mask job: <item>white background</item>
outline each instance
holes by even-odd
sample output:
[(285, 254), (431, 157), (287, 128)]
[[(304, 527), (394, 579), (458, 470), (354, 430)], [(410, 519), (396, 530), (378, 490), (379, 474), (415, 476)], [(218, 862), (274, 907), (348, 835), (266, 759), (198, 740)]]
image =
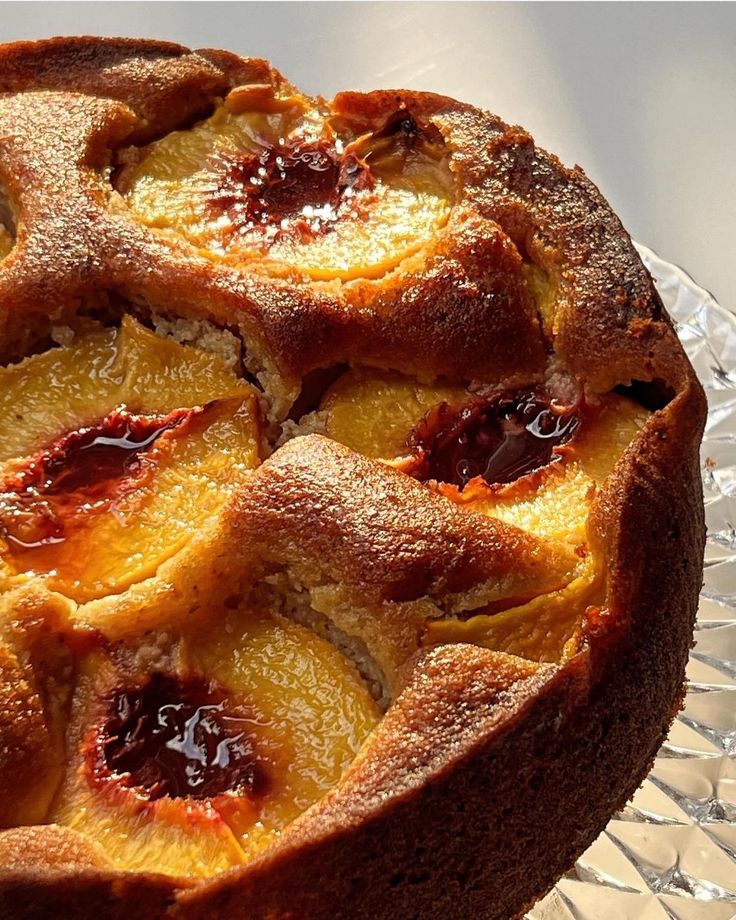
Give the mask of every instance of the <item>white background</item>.
[(577, 161), (602, 190), (633, 235), (688, 271), (726, 305), (736, 309), (736, 4), (730, 3), (309, 3), (72, 3), (0, 3), (0, 36), (3, 41), (63, 34), (91, 33), (169, 38), (194, 47), (213, 46), (268, 58), (306, 91), (328, 95), (341, 88), (410, 87), (439, 91), (480, 105), (529, 129), (538, 141), (570, 164)]

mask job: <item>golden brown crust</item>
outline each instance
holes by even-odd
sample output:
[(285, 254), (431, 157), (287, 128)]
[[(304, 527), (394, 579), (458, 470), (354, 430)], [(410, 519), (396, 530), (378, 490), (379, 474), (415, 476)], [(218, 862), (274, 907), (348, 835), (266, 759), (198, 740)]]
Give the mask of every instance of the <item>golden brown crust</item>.
[[(640, 435), (598, 500), (598, 536), (611, 550), (614, 560), (607, 595), (609, 616), (590, 631), (587, 648), (563, 667), (531, 667), (523, 676), (506, 666), (505, 656), (468, 646), (442, 647), (424, 654), (404, 691), (339, 788), (303, 816), (284, 836), (281, 847), (245, 869), (179, 897), (175, 916), (192, 920), (225, 912), (240, 916), (328, 918), (339, 904), (350, 904), (350, 914), (360, 918), (452, 916), (459, 903), (468, 916), (498, 920), (521, 915), (593, 840), (644, 779), (679, 704), (701, 577), (700, 559), (704, 530), (696, 452), (703, 410), (702, 390), (694, 382)], [(469, 709), (475, 731), (468, 732), (461, 716)]]
[(145, 920), (158, 920), (169, 915), (174, 898), (175, 888), (172, 879), (159, 876), (124, 873), (93, 868), (49, 870), (42, 865), (40, 869), (0, 871), (0, 910), (3, 916), (33, 920), (45, 920), (50, 917), (67, 918), (78, 920), (98, 920), (102, 916), (116, 920), (126, 920), (132, 914)]
[[(248, 368), (270, 382), (273, 416), (283, 419), (307, 372), (345, 362), (381, 365), (430, 379), (442, 375), (467, 381), (541, 380), (551, 351), (588, 389), (601, 392), (633, 380), (660, 380), (673, 399), (652, 417), (596, 499), (592, 520), (596, 549), (608, 562), (605, 606), (588, 618), (584, 648), (565, 665), (539, 666), (468, 645), (427, 650), (400, 670), (425, 616), (471, 609), (488, 597), (524, 595), (524, 584), (544, 585), (539, 560), (562, 572), (566, 561), (550, 547), (498, 523), (462, 512), (403, 476), (317, 437), (291, 442), (255, 473), (248, 489), (207, 537), (208, 571), (200, 573), (168, 567), (155, 582), (120, 597), (118, 611), (140, 608), (143, 596), (166, 617), (188, 596), (187, 616), (264, 578), (284, 574), (370, 646), (375, 633), (358, 629), (363, 612), (383, 637), (396, 631), (391, 652), (381, 663), (392, 686), (406, 684), (382, 724), (336, 790), (302, 816), (260, 860), (188, 891), (173, 880), (104, 869), (98, 853), (61, 829), (20, 829), (0, 838), (0, 856), (12, 846), (25, 847), (26, 857), (7, 860), (0, 881), (0, 913), (24, 918), (52, 916), (325, 917), (407, 918), (457, 915), (504, 919), (518, 915), (568, 867), (645, 776), (679, 702), (698, 593), (704, 533), (697, 450), (705, 412), (704, 399), (648, 275), (614, 213), (579, 169), (570, 170), (494, 116), (443, 97), (402, 91), (339, 95), (330, 105), (337, 116), (370, 126), (403, 105), (437, 124), (450, 147), (461, 194), (448, 224), (410, 269), (340, 287), (247, 272), (156, 234), (130, 218), (104, 175), (114, 147), (147, 141), (204, 114), (232, 86), (248, 82), (290, 88), (267, 64), (216, 51), (193, 52), (167, 43), (83, 38), (8, 45), (0, 53), (0, 178), (17, 212), (17, 244), (0, 266), (0, 359), (9, 361), (46, 344), (51, 329), (87, 312), (110, 316), (127, 305), (236, 326), (246, 343)], [(532, 266), (556, 291), (555, 310), (538, 317), (524, 273)], [(36, 704), (27, 721), (42, 752), (47, 748), (44, 708)], [(0, 770), (1, 801), (22, 800), (21, 783)], [(26, 764), (29, 755), (14, 722), (0, 729)]]
[(259, 557), (294, 564), (307, 559), (330, 579), (351, 585), (358, 595), (380, 602), (402, 602), (429, 598), (453, 611), (464, 608), (458, 597), (473, 592), (477, 607), (501, 596), (518, 597), (533, 589), (549, 590), (569, 573), (570, 557), (563, 551), (499, 520), (465, 513), (398, 471), (381, 467), (341, 445), (316, 435), (288, 442), (259, 469), (232, 509), (235, 539)]
[(19, 871), (31, 869), (37, 871), (41, 869), (64, 871), (101, 868), (109, 867), (109, 863), (101, 847), (83, 835), (68, 828), (52, 824), (44, 825), (15, 827), (0, 831), (0, 865), (4, 871), (13, 870)]
[(68, 626), (66, 605), (58, 599), (50, 601), (39, 593), (30, 590), (9, 593), (0, 600), (0, 779), (0, 828), (43, 821), (64, 767), (64, 721), (68, 700), (67, 686), (72, 674), (72, 657), (66, 641)]
[(364, 112), (367, 119), (377, 119), (392, 112), (400, 101), (413, 111), (436, 118), (453, 147), (453, 167), (461, 181), (464, 201), (483, 218), (497, 224), (527, 262), (542, 268), (557, 286), (558, 307), (546, 333), (554, 326), (554, 348), (567, 366), (595, 390), (604, 391), (630, 379), (657, 377), (659, 365), (672, 375), (673, 359), (681, 354), (660, 299), (621, 222), (600, 193), (579, 167), (567, 169), (556, 157), (537, 147), (524, 129), (508, 125), (495, 116), (444, 97), (423, 93), (380, 91), (367, 94), (341, 92), (332, 103), (338, 112)]
[(0, 62), (0, 92), (9, 93), (41, 90), (80, 94), (117, 100), (129, 107), (140, 119), (133, 136), (137, 142), (144, 142), (148, 137), (171, 130), (184, 120), (204, 113), (211, 106), (213, 96), (227, 92), (230, 82), (223, 70), (196, 53), (173, 43), (152, 41), (144, 42), (128, 39), (108, 39), (104, 41), (94, 37), (72, 39), (59, 38), (36, 42), (20, 42), (4, 46)]
[[(398, 669), (420, 643), (427, 618), (481, 608), (487, 604), (537, 596), (565, 584), (578, 561), (576, 555), (494, 519), (466, 513), (398, 471), (385, 468), (324, 437), (310, 436), (289, 441), (256, 471), (247, 488), (233, 504), (224, 532), (217, 538), (224, 551), (229, 546), (227, 565), (231, 573), (223, 582), (232, 594), (241, 576), (238, 590), (262, 592), (262, 584), (282, 572), (286, 577), (286, 591), (307, 591), (313, 608), (321, 610), (344, 633), (363, 642), (382, 671), (390, 692), (395, 689)], [(277, 578), (269, 603), (274, 603), (281, 587)]]

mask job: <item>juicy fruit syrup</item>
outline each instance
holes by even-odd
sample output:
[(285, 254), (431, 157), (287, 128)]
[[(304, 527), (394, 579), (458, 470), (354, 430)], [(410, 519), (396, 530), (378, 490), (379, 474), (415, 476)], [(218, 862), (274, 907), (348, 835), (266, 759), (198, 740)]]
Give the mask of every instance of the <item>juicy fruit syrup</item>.
[(351, 197), (355, 192), (371, 187), (372, 179), (366, 167), (355, 156), (338, 151), (335, 146), (325, 141), (308, 142), (292, 140), (228, 164), (217, 188), (211, 197), (210, 206), (213, 211), (226, 214), (237, 229), (248, 230), (258, 227), (269, 231), (271, 235), (288, 231), (301, 235), (309, 235), (327, 228), (337, 217), (337, 211), (343, 199)]
[(262, 761), (257, 756), (252, 736), (253, 720), (230, 706), (224, 694), (198, 678), (180, 680), (156, 673), (144, 687), (117, 691), (110, 700), (108, 717), (102, 728), (95, 772), (99, 778), (111, 777), (151, 802), (163, 797), (205, 799), (228, 793), (253, 797), (263, 794), (269, 786)]
[(458, 410), (445, 403), (428, 413), (410, 436), (410, 446), (418, 457), (417, 463), (411, 474), (422, 481), (431, 480), (454, 484), (462, 491), (470, 481), (480, 476), (488, 485), (510, 483), (559, 459), (558, 448), (572, 440), (582, 423), (579, 408), (560, 410), (553, 407), (546, 394), (536, 390), (494, 395), (488, 399), (480, 398)]
[(0, 537), (6, 540), (12, 555), (35, 557), (42, 569), (54, 545), (65, 542), (70, 528), (83, 525), (86, 519), (113, 509), (115, 502), (126, 490), (140, 484), (153, 469), (154, 461), (147, 454), (162, 435), (186, 424), (199, 409), (181, 409), (164, 416), (134, 415), (121, 405), (96, 424), (68, 433), (31, 459), (24, 469), (12, 474), (0, 486)]
[(215, 191), (210, 194), (209, 206), (213, 214), (226, 214), (237, 233), (260, 229), (270, 238), (287, 235), (308, 238), (329, 230), (341, 215), (341, 206), (360, 192), (374, 188), (377, 178), (389, 178), (400, 175), (412, 157), (424, 151), (435, 156), (434, 147), (445, 146), (436, 128), (419, 124), (406, 109), (401, 109), (389, 117), (381, 129), (361, 137), (346, 147), (339, 141), (291, 139), (240, 159), (228, 161)]

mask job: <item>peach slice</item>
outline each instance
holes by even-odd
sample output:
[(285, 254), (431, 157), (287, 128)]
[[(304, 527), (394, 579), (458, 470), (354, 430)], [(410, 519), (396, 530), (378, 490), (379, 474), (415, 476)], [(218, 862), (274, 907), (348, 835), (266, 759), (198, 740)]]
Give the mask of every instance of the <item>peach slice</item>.
[[(584, 540), (585, 523), (596, 488), (604, 482), (623, 453), (644, 425), (650, 413), (626, 397), (611, 393), (601, 398), (599, 404), (588, 411), (572, 441), (563, 447), (560, 462), (500, 488), (469, 488), (461, 499), (472, 509), (498, 518), (541, 536), (578, 545)], [(457, 500), (461, 498), (451, 487), (443, 490)]]
[(73, 343), (0, 370), (0, 554), (6, 582), (11, 585), (39, 576), (52, 588), (80, 603), (120, 592), (155, 573), (158, 566), (182, 548), (196, 531), (215, 515), (261, 459), (257, 393), (216, 356), (163, 339), (126, 317), (120, 330), (96, 330), (80, 336)]
[(597, 488), (604, 482), (625, 450), (646, 422), (649, 412), (626, 397), (608, 394), (590, 417), (585, 419), (574, 439), (566, 448), (561, 462), (494, 491), (486, 487), (468, 491), (467, 508), (493, 516), (540, 536), (572, 546), (582, 559), (575, 578), (561, 590), (534, 599), (525, 605), (489, 615), (481, 613), (464, 622), (450, 620), (429, 622), (425, 638), (428, 643), (454, 641), (467, 642), (541, 661), (557, 661), (575, 653), (587, 608), (602, 603), (604, 587), (600, 565), (588, 537), (587, 520)]
[(249, 857), (265, 846), (282, 828), (334, 787), (381, 716), (378, 707), (352, 664), (333, 645), (310, 630), (276, 615), (239, 610), (222, 612), (215, 629), (192, 635), (185, 643), (186, 657), (197, 669), (234, 694), (243, 694), (258, 712), (257, 736), (271, 758), (270, 789), (261, 801), (257, 822), (240, 828), (240, 840)]
[(26, 590), (8, 593), (0, 601), (0, 728), (4, 743), (0, 751), (0, 827), (43, 822), (63, 772), (64, 754), (64, 725), (69, 699), (73, 665), (71, 652), (65, 636), (68, 626), (66, 608), (59, 598), (47, 598), (36, 592)]
[(112, 652), (93, 651), (83, 661), (67, 739), (70, 761), (49, 820), (81, 833), (101, 847), (114, 867), (192, 877), (211, 875), (243, 862), (267, 846), (284, 826), (334, 785), (378, 720), (378, 708), (355, 671), (332, 645), (300, 626), (274, 615), (240, 610), (213, 610), (211, 621), (165, 649), (113, 647)]
[[(555, 445), (551, 463), (540, 456), (537, 472), (531, 456), (528, 470), (516, 459), (504, 476), (487, 486), (480, 478), (469, 478), (463, 483), (433, 479), (431, 475), (419, 476), (433, 487), (464, 507), (500, 518), (546, 538), (577, 540), (593, 488), (603, 482), (623, 452), (644, 424), (650, 413), (628, 398), (612, 393), (600, 398), (595, 406), (586, 409), (580, 423), (570, 427), (571, 414), (560, 411), (554, 418), (561, 437), (542, 437)], [(415, 456), (422, 440), (417, 436), (432, 414), (459, 415), (478, 398), (459, 385), (424, 384), (398, 374), (366, 368), (355, 368), (342, 375), (328, 390), (320, 404), (317, 416), (326, 435), (363, 454), (383, 461), (418, 476)], [(542, 402), (537, 409), (531, 399), (528, 425), (533, 428), (546, 408)]]
[[(468, 642), (538, 661), (559, 661), (576, 650), (581, 625), (587, 606), (601, 601), (602, 583), (598, 561), (588, 545), (587, 520), (597, 484), (579, 462), (567, 457), (564, 461), (495, 491), (486, 487), (471, 488), (463, 506), (473, 511), (495, 517), (561, 546), (566, 545), (578, 554), (580, 561), (573, 578), (561, 589), (535, 598), (523, 605), (489, 613), (481, 612), (467, 620), (447, 619), (428, 622), (425, 636), (426, 643)], [(450, 498), (457, 501), (461, 496), (454, 487), (445, 487)]]
[(319, 409), (324, 419), (324, 433), (329, 437), (367, 456), (392, 461), (408, 457), (411, 451), (408, 441), (410, 434), (422, 417), (433, 407), (444, 401), (453, 404), (464, 398), (467, 392), (460, 385), (427, 385), (396, 373), (360, 368), (355, 368), (342, 375), (326, 392)]
[(539, 662), (560, 662), (575, 654), (579, 649), (582, 625), (588, 607), (600, 603), (603, 589), (600, 569), (594, 556), (588, 553), (575, 578), (559, 590), (538, 596), (525, 604), (494, 613), (479, 613), (465, 620), (451, 618), (428, 621), (423, 642), (428, 645), (462, 642), (473, 644)]
[(307, 109), (304, 100), (267, 98), (235, 92), (206, 120), (187, 130), (174, 132), (132, 155), (117, 184), (134, 216), (153, 229), (174, 232), (201, 249), (239, 263), (262, 262), (266, 271), (297, 270), (316, 280), (368, 278), (381, 276), (425, 245), (447, 221), (454, 193), (447, 150), (436, 126), (419, 122), (405, 109), (360, 137), (341, 124), (341, 137), (328, 115)]
[[(449, 472), (464, 463), (458, 450), (449, 453), (450, 461), (431, 465), (420, 477), (432, 488), (467, 510), (494, 517), (575, 551), (580, 561), (568, 584), (556, 591), (534, 598), (523, 605), (503, 610), (480, 611), (468, 620), (444, 619), (427, 621), (425, 642), (467, 641), (536, 660), (555, 661), (574, 651), (586, 607), (600, 602), (602, 587), (599, 567), (588, 543), (587, 520), (595, 492), (646, 421), (649, 413), (627, 397), (612, 393), (600, 398), (597, 405), (586, 408), (579, 420), (564, 411), (543, 420), (557, 439), (546, 464), (542, 453), (539, 470), (535, 468), (536, 454), (521, 457), (511, 442), (507, 461), (494, 461), (500, 480), (489, 485), (480, 477), (447, 482), (433, 480), (431, 474), (446, 467)], [(454, 418), (477, 398), (459, 386), (426, 385), (396, 374), (369, 369), (352, 369), (337, 380), (324, 396), (317, 415), (327, 435), (358, 451), (416, 475), (421, 467), (415, 453), (421, 446), (417, 433), (445, 414)], [(542, 416), (533, 397), (527, 400), (528, 424), (535, 428)], [(483, 460), (483, 431), (465, 444)]]
[[(145, 787), (129, 785), (130, 775), (113, 773), (105, 760), (104, 743), (119, 740), (107, 734), (120, 728), (120, 708), (128, 703), (137, 688), (146, 686), (149, 676), (123, 665), (101, 651), (91, 653), (82, 663), (67, 735), (68, 762), (65, 776), (48, 820), (84, 834), (101, 847), (114, 867), (134, 871), (152, 871), (175, 875), (209, 876), (242, 862), (242, 851), (228, 825), (209, 800), (165, 796), (150, 800)], [(132, 736), (135, 724), (123, 725)], [(176, 705), (178, 700), (166, 700), (167, 706)]]

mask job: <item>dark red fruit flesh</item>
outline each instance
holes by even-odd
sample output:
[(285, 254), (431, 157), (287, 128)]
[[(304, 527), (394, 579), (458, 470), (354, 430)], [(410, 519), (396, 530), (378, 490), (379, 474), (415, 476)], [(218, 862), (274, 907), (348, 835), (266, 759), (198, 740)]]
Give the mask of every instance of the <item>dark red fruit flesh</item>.
[(410, 436), (410, 446), (417, 457), (417, 463), (411, 474), (422, 481), (433, 480), (456, 485), (461, 491), (473, 479), (480, 477), (488, 484), (508, 484), (559, 459), (558, 449), (574, 437), (581, 424), (580, 410), (576, 407), (561, 409), (554, 406), (548, 395), (539, 390), (499, 393), (476, 398), (461, 408), (452, 407), (444, 403), (429, 412)]
[(25, 467), (0, 484), (0, 533), (16, 552), (63, 541), (67, 529), (77, 518), (107, 510), (131, 480), (138, 481), (145, 472), (145, 464), (152, 462), (146, 455), (162, 435), (184, 425), (200, 409), (181, 409), (164, 416), (137, 415), (120, 406), (98, 422), (66, 434), (31, 459)]
[(336, 147), (324, 141), (309, 142), (293, 140), (225, 164), (224, 172), (217, 188), (211, 196), (211, 210), (227, 214), (237, 230), (249, 230), (259, 227), (281, 233), (291, 228), (307, 233), (326, 229), (335, 218), (342, 199), (353, 192), (370, 186), (371, 178), (366, 168), (352, 154), (338, 153)]
[(214, 217), (224, 213), (232, 223), (233, 232), (249, 234), (252, 230), (261, 230), (269, 240), (286, 235), (310, 238), (330, 230), (343, 213), (341, 205), (362, 191), (373, 188), (377, 178), (392, 180), (406, 168), (410, 158), (420, 151), (445, 144), (435, 126), (419, 124), (406, 109), (402, 108), (388, 118), (380, 130), (366, 133), (347, 145), (333, 140), (293, 138), (238, 159), (225, 159), (216, 189), (209, 193), (209, 207)]
[(101, 757), (97, 772), (135, 790), (141, 797), (153, 801), (162, 797), (206, 799), (227, 793), (252, 796), (264, 793), (267, 783), (263, 765), (256, 755), (252, 733), (254, 721), (230, 705), (224, 693), (197, 678), (181, 680), (156, 673), (143, 687), (116, 691), (110, 700), (108, 717), (101, 731)]

